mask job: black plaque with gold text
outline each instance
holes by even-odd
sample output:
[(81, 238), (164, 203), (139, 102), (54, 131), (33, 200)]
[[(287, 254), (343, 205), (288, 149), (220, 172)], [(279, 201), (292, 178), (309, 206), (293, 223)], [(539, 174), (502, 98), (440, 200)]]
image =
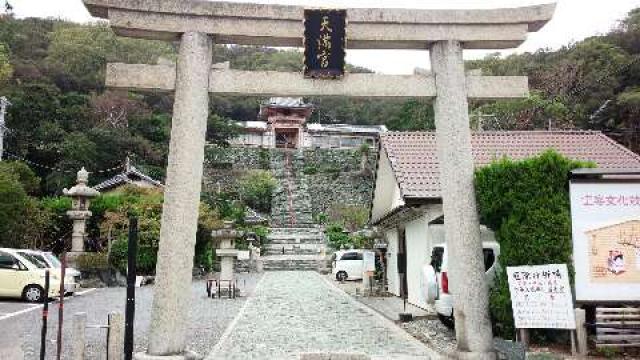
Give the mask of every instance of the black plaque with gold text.
[(338, 78), (344, 75), (345, 70), (346, 42), (346, 20), (347, 14), (346, 10), (312, 9), (306, 9), (304, 12), (304, 24), (305, 28), (304, 37), (304, 73), (305, 77), (317, 78)]

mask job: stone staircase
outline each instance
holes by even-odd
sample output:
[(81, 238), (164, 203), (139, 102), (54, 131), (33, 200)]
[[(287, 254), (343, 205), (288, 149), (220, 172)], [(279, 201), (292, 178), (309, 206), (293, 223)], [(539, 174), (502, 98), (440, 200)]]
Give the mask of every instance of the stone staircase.
[(325, 258), (324, 253), (325, 245), (324, 234), (320, 228), (312, 227), (308, 227), (296, 228), (288, 227), (286, 228), (272, 228), (268, 238), (268, 242), (265, 253), (262, 254), (262, 258), (264, 270), (268, 271), (283, 270), (318, 270), (322, 271), (325, 266)]
[(308, 185), (307, 180), (302, 171), (304, 166), (304, 159), (302, 153), (291, 150), (283, 149), (273, 153), (271, 157), (270, 170), (276, 179), (278, 184), (273, 194), (271, 216), (272, 226), (277, 227), (295, 227), (299, 228), (314, 227), (312, 212), (311, 199), (308, 192)]

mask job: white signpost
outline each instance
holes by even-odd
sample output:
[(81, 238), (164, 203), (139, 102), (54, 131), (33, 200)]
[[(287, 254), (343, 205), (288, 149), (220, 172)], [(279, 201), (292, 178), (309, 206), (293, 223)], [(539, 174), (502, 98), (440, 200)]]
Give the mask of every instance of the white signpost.
[(566, 264), (551, 264), (550, 265), (507, 267), (509, 287), (511, 296), (515, 328), (520, 329), (544, 328), (549, 329), (576, 329), (572, 295)]
[(573, 248), (575, 271), (576, 302), (607, 302), (638, 301), (640, 297), (640, 181), (600, 181), (594, 179), (588, 180), (572, 181), (570, 187)]

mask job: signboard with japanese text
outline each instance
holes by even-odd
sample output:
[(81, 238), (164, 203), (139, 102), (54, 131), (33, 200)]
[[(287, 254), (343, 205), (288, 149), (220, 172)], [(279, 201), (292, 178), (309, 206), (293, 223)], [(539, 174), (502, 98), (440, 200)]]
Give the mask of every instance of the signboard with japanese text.
[(515, 327), (519, 329), (576, 329), (572, 293), (566, 264), (550, 264), (548, 265), (507, 267), (508, 280), (511, 297)]
[(573, 249), (573, 255), (576, 274), (575, 283), (577, 301), (638, 301), (640, 297), (640, 183), (636, 182), (570, 182)]
[(347, 14), (345, 10), (306, 9), (304, 12), (304, 76), (314, 78), (338, 78), (344, 75), (345, 70), (346, 42), (346, 22)]

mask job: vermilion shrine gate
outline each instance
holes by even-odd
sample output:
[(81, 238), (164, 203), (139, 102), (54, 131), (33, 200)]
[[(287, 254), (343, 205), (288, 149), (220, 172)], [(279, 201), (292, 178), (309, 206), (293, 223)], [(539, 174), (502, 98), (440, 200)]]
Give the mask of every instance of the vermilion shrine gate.
[(300, 73), (241, 71), (212, 65), (212, 43), (228, 44), (303, 47), (304, 7), (292, 6), (177, 0), (83, 0), (92, 15), (107, 19), (117, 35), (180, 42), (179, 58), (176, 65), (152, 65), (108, 64), (106, 83), (108, 87), (135, 90), (175, 91), (175, 98), (152, 318), (147, 353), (137, 354), (138, 359), (176, 359), (185, 357), (185, 347), (191, 278), (202, 176), (209, 94), (269, 96), (336, 96), (400, 98), (413, 97), (434, 99), (441, 178), (447, 180), (442, 185), (446, 237), (453, 259), (465, 259), (455, 263), (450, 275), (455, 297), (455, 315), (459, 357), (466, 359), (494, 359), (492, 336), (475, 198), (468, 109), (468, 99), (493, 99), (525, 97), (528, 93), (527, 77), (490, 77), (465, 74), (462, 49), (501, 49), (518, 47), (526, 38), (528, 33), (537, 31), (552, 18), (555, 4), (508, 9), (471, 10), (357, 9), (347, 9), (347, 49), (413, 49), (430, 51), (432, 73), (403, 76), (372, 74), (346, 74), (338, 80), (307, 79)]

